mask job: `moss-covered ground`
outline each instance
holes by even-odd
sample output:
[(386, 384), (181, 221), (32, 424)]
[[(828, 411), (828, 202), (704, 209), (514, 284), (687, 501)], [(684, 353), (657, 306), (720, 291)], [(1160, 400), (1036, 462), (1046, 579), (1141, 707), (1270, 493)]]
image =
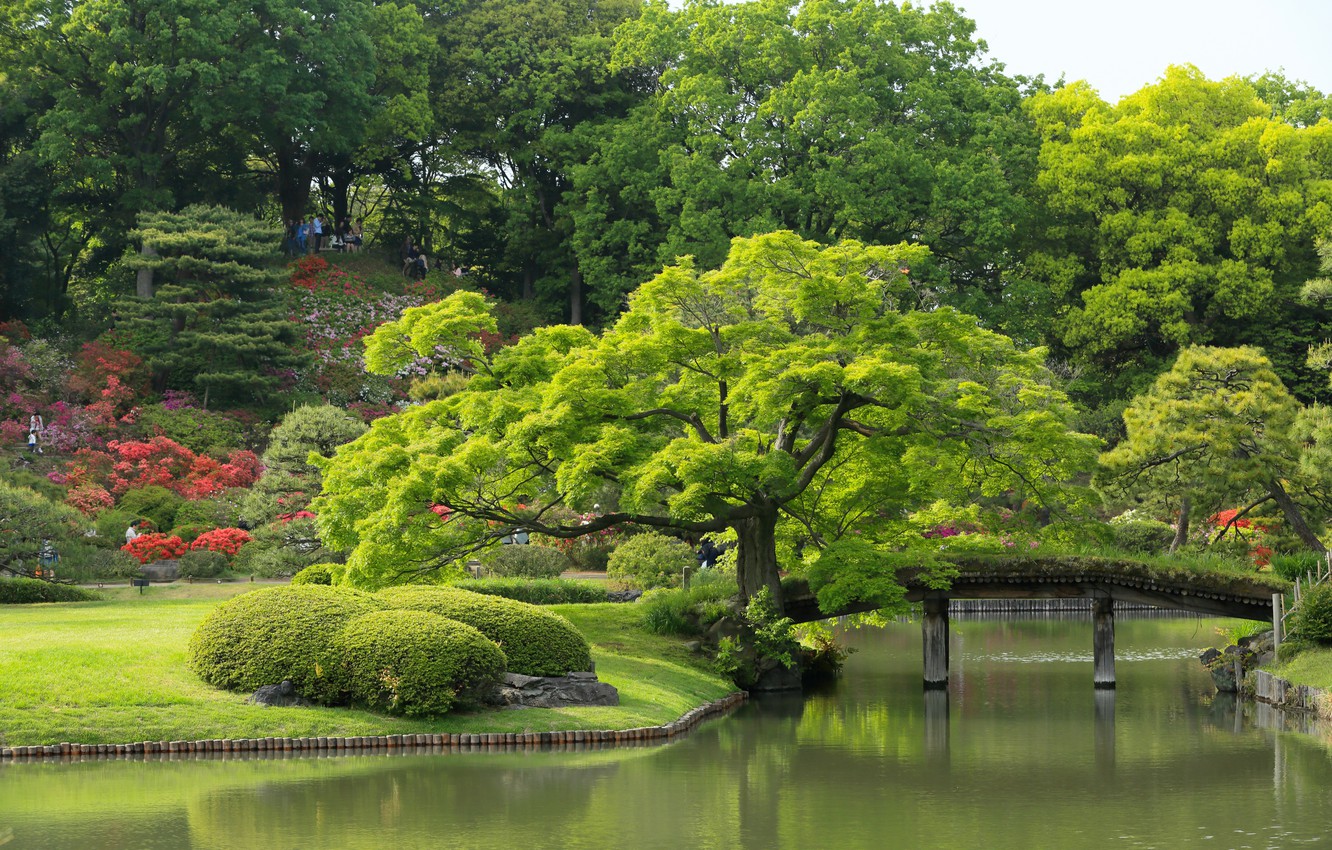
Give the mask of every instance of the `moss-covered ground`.
[(104, 589), (105, 600), (95, 602), (0, 606), (0, 746), (28, 746), (65, 742), (100, 743), (225, 738), (388, 735), (445, 732), (511, 732), (630, 728), (668, 723), (694, 707), (721, 697), (735, 689), (674, 639), (655, 636), (642, 629), (640, 606), (607, 604), (551, 606), (570, 619), (591, 642), (598, 677), (620, 689), (620, 706), (509, 710), (447, 715), (437, 720), (406, 720), (353, 709), (319, 708), (267, 708), (246, 704), (246, 695), (218, 691), (200, 681), (186, 666), (186, 645), (195, 627), (214, 606), (253, 584), (153, 585), (142, 595), (127, 588)]

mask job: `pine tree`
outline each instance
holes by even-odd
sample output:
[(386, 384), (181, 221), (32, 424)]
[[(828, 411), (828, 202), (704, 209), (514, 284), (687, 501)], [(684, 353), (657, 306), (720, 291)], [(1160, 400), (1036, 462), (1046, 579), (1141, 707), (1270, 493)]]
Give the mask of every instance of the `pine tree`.
[(281, 269), (272, 263), (280, 237), (272, 225), (221, 207), (194, 205), (177, 212), (142, 213), (132, 239), (152, 247), (153, 253), (129, 254), (126, 262), (133, 270), (150, 269), (159, 284), (153, 299), (135, 299), (124, 325), (130, 344), (152, 369), (156, 387), (191, 389), (200, 392), (205, 405), (261, 400), (277, 389), (284, 371), (300, 367), (306, 358), (296, 347), (300, 338), (297, 324), (287, 319), (274, 291), (282, 277)]

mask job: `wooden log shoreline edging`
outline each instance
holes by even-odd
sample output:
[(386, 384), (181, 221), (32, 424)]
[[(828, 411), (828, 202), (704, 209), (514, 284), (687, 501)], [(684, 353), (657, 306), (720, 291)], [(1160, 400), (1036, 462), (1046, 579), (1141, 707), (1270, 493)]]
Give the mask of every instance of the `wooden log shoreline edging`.
[(1255, 700), (1288, 711), (1307, 712), (1326, 720), (1332, 720), (1332, 699), (1326, 691), (1317, 687), (1305, 685), (1297, 685), (1263, 670), (1255, 670), (1248, 674), (1252, 681)]
[(168, 761), (211, 758), (230, 759), (325, 757), (353, 754), (423, 755), (454, 750), (494, 749), (498, 750), (603, 749), (625, 746), (644, 746), (658, 744), (691, 732), (701, 721), (729, 712), (748, 699), (747, 691), (736, 691), (722, 698), (690, 710), (669, 724), (621, 730), (573, 730), (553, 732), (495, 733), (447, 733), (369, 736), (278, 737), (181, 741), (148, 741), (125, 744), (100, 744), (62, 743), (50, 745), (0, 747), (0, 762), (58, 759), (74, 762), (112, 760)]

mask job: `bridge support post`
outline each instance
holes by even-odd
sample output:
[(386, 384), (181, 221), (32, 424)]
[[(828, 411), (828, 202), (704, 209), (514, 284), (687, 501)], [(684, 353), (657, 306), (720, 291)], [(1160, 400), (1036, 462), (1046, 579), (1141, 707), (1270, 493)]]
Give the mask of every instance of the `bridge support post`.
[(1094, 687), (1100, 689), (1112, 689), (1116, 687), (1114, 655), (1114, 626), (1113, 599), (1109, 597), (1096, 597), (1093, 601), (1094, 641)]
[(948, 598), (941, 596), (928, 596), (923, 600), (924, 612), (922, 623), (924, 666), (924, 685), (926, 689), (946, 689), (948, 682), (948, 664), (949, 627), (947, 611), (948, 607)]

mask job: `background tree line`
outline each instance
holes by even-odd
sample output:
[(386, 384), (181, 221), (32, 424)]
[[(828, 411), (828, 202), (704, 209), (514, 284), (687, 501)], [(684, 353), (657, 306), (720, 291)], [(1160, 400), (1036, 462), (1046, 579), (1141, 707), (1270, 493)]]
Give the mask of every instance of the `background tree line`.
[(1299, 300), (1300, 288), (1317, 273), (1316, 239), (1332, 230), (1332, 130), (1323, 93), (1277, 74), (1212, 82), (1191, 67), (1169, 68), (1160, 81), (1112, 106), (1087, 87), (1011, 76), (987, 53), (973, 23), (945, 2), (928, 9), (869, 0), (690, 2), (679, 8), (637, 0), (456, 0), (452, 2), (117, 0), (23, 0), (0, 9), (0, 306), (0, 315), (91, 337), (134, 291), (133, 274), (158, 262), (138, 256), (149, 215), (215, 203), (272, 222), (312, 214), (365, 217), (373, 243), (388, 252), (411, 234), (445, 267), (461, 266), (501, 299), (528, 301), (543, 319), (603, 326), (623, 310), (629, 291), (684, 254), (706, 267), (720, 266), (732, 239), (783, 229), (820, 242), (915, 243), (930, 248), (928, 261), (908, 271), (919, 306), (954, 305), (1024, 344), (1048, 346), (1075, 399), (1092, 411), (1084, 427), (1117, 441), (1124, 401), (1145, 389), (1185, 345), (1262, 345), (1283, 382), (1305, 403), (1324, 391), (1326, 374), (1305, 364), (1307, 349), (1331, 335), (1323, 302)]

